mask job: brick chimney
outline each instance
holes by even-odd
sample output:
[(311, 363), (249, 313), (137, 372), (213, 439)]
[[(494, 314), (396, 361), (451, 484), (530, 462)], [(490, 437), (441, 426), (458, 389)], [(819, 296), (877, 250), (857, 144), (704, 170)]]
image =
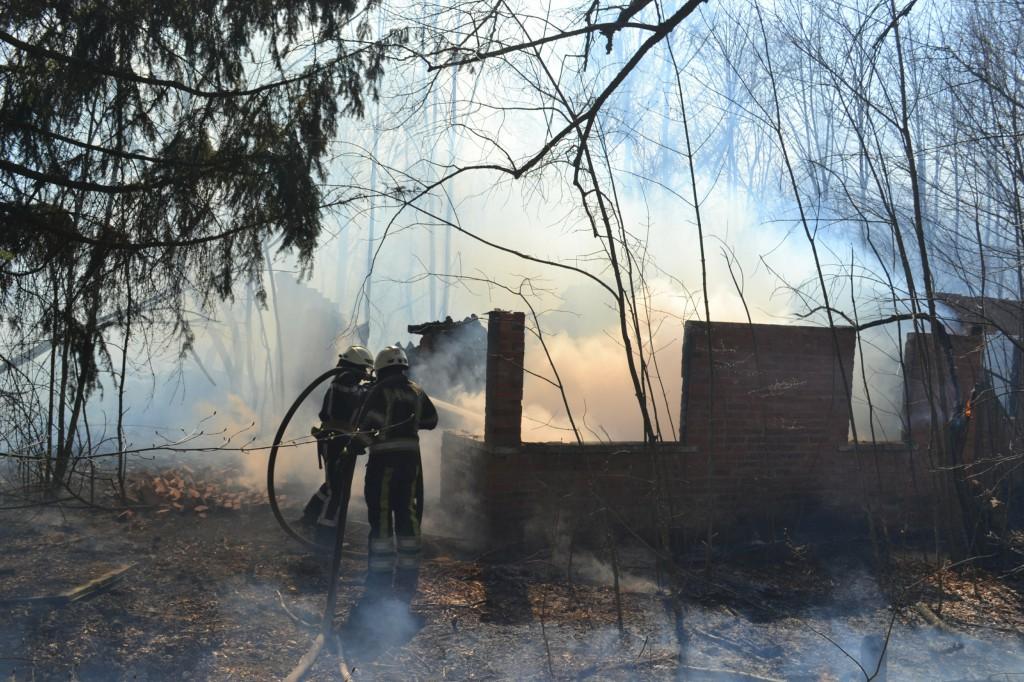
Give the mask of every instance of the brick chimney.
[(525, 313), (494, 310), (489, 313), (486, 375), (485, 440), (489, 445), (504, 446), (518, 446), (521, 441), (521, 424), (522, 414)]

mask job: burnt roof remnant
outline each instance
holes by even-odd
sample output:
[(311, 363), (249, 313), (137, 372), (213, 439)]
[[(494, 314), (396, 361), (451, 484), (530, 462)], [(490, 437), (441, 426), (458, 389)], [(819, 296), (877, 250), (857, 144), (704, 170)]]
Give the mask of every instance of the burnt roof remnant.
[(475, 326), (483, 333), (483, 329), (477, 314), (472, 314), (460, 321), (456, 321), (450, 316), (446, 316), (445, 320), (408, 325), (407, 329), (409, 333), (423, 336), (424, 343), (430, 339), (436, 339), (447, 334), (458, 333), (462, 330), (471, 330)]
[[(974, 339), (974, 364), (978, 367), (970, 376), (969, 390), (977, 381), (981, 382), (976, 388), (981, 391), (983, 396), (994, 397), (1003, 410), (1003, 419), (1019, 419), (1024, 416), (1024, 402), (1020, 388), (1024, 383), (1024, 306), (1021, 301), (988, 297), (976, 297), (947, 293), (936, 293), (935, 298), (945, 306), (952, 319), (944, 320), (948, 325), (952, 322), (958, 324), (964, 337)], [(960, 396), (961, 401), (967, 398)]]
[(421, 336), (420, 342), (414, 346), (411, 342), (405, 349), (409, 358), (411, 375), (429, 392), (450, 401), (459, 393), (478, 393), (484, 389), (487, 351), (487, 332), (479, 318), (474, 314), (458, 321), (448, 315), (444, 320), (408, 325), (407, 329), (409, 333)]
[(964, 329), (973, 335), (1000, 333), (1010, 335), (1020, 335), (1024, 324), (1024, 306), (1021, 301), (988, 297), (978, 297), (947, 293), (935, 293), (935, 299), (945, 304), (956, 317), (956, 321), (963, 325)]

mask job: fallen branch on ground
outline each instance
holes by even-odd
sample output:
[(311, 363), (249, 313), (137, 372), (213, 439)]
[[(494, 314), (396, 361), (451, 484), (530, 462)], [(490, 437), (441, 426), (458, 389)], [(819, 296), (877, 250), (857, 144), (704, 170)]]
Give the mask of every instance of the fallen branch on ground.
[(922, 603), (917, 603), (914, 607), (917, 612), (932, 626), (950, 635), (959, 636), (959, 633), (944, 621), (929, 607)]
[(342, 678), (343, 682), (352, 682), (353, 679), (349, 668), (345, 659), (340, 637), (335, 633), (335, 644), (336, 654), (339, 660), (339, 672)]
[(300, 616), (292, 612), (286, 604), (280, 591), (277, 589), (276, 594), (279, 600), (280, 605), (287, 615), (297, 624), (314, 629), (320, 626), (319, 625), (306, 620)]
[(963, 649), (964, 645), (961, 638), (961, 633), (949, 625), (943, 620), (929, 607), (922, 603), (917, 603), (914, 608), (927, 622), (950, 638), (948, 646), (940, 647), (933, 644), (929, 645), (929, 650), (933, 653), (940, 654), (951, 653)]
[(285, 679), (285, 682), (299, 682), (315, 661), (324, 645), (325, 638), (322, 633), (317, 635), (313, 643), (309, 649), (300, 659), (297, 664)]
[(38, 605), (63, 606), (86, 598), (96, 594), (110, 587), (119, 580), (124, 573), (136, 564), (127, 564), (111, 570), (94, 579), (76, 587), (56, 595), (35, 596), (10, 598), (0, 600), (0, 605), (4, 606), (25, 604)]
[(699, 673), (713, 679), (719, 679), (733, 681), (768, 682), (784, 682), (784, 680), (760, 676), (749, 672), (741, 672), (732, 670), (700, 667), (681, 663), (680, 668)]

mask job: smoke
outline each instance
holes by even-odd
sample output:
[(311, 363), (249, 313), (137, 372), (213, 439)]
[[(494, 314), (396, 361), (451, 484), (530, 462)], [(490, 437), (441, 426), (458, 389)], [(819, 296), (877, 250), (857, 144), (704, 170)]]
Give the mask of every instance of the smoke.
[[(202, 314), (194, 314), (189, 326), (195, 339), (184, 353), (177, 342), (130, 346), (132, 373), (126, 378), (124, 426), (127, 450), (132, 453), (133, 466), (163, 467), (184, 464), (237, 469), (240, 480), (258, 490), (265, 487), (269, 447), (288, 406), (313, 379), (335, 365), (338, 351), (349, 342), (339, 335), (346, 325), (337, 305), (288, 272), (277, 272), (268, 284), (268, 305), (262, 307), (251, 290)], [(279, 482), (315, 488), (323, 479), (309, 432), (317, 417), (326, 383), (301, 403), (284, 435), (278, 466)], [(89, 404), (87, 418), (99, 450), (114, 451), (116, 444), (117, 392), (108, 389)]]
[[(343, 335), (354, 327), (346, 318), (352, 299), (338, 300), (330, 272), (354, 273), (351, 260), (341, 264), (328, 242), (312, 282), (302, 283), (289, 271), (277, 271), (266, 309), (258, 307), (249, 293), (219, 307), (212, 320), (196, 325), (195, 354), (151, 359), (156, 380), (148, 388), (140, 376), (129, 385), (130, 423), (151, 425), (168, 434), (199, 429), (207, 435), (189, 442), (189, 446), (225, 446), (227, 451), (174, 457), (240, 462), (246, 480), (259, 489), (264, 487), (268, 446), (290, 401), (315, 377), (334, 365), (337, 352), (355, 339)], [(530, 264), (487, 248), (460, 243), (462, 271), (517, 287), (524, 280), (546, 344), (580, 433), (585, 440), (637, 440), (642, 437), (641, 420), (621, 341), (618, 314), (608, 293), (583, 277)], [(792, 319), (795, 302), (779, 273), (795, 283), (811, 277), (802, 245), (774, 229), (765, 229), (763, 211), (750, 204), (713, 195), (703, 208), (709, 228), (709, 244), (739, 244), (743, 249), (708, 252), (708, 303), (714, 320), (768, 322)], [(681, 224), (670, 203), (652, 195), (643, 205), (634, 197), (627, 199), (627, 211), (645, 215), (651, 225), (649, 250), (660, 257), (641, 294), (644, 354), (654, 384), (646, 388), (663, 439), (678, 437), (683, 321), (704, 315), (699, 256), (692, 246), (691, 225)], [(521, 249), (547, 252), (552, 259), (568, 260), (594, 246), (590, 235), (536, 220), (541, 215), (557, 215), (557, 202), (523, 193), (520, 187), (501, 185), (480, 195), (487, 201), (465, 201), (459, 219), (494, 240), (514, 233)], [(414, 278), (421, 264), (384, 257), (407, 242), (405, 234), (384, 246), (375, 288), (371, 344), (411, 340), (404, 327), (430, 319), (422, 309), (425, 281)], [(550, 383), (555, 377), (538, 337), (527, 333), (523, 434), (524, 441), (574, 441), (560, 391)], [(878, 337), (863, 337), (876, 434), (880, 440), (898, 437), (900, 384), (891, 332), (880, 328)], [(445, 428), (482, 434), (483, 392), (456, 391), (442, 398), (428, 385), (441, 404), (441, 422), (436, 432), (421, 434), (427, 498), (434, 502), (440, 491), (440, 434)], [(452, 317), (495, 308), (524, 309), (522, 298), (485, 282), (448, 279)], [(278, 472), (280, 483), (313, 488), (322, 480), (313, 444), (282, 448)], [(285, 441), (308, 441), (325, 385), (313, 392), (295, 415), (285, 435)], [(864, 439), (870, 431), (858, 356), (854, 385), (858, 433)], [(128, 429), (135, 444), (153, 442), (152, 429)], [(452, 373), (450, 357), (440, 356), (436, 374)], [(254, 446), (243, 453), (230, 451), (243, 445)], [(138, 399), (151, 389), (149, 402)], [(223, 437), (239, 434), (225, 445)]]
[[(370, 344), (375, 347), (407, 338), (406, 324), (502, 308), (525, 310), (520, 293), (530, 298), (559, 362), (571, 408), (585, 438), (638, 439), (642, 434), (612, 295), (587, 277), (523, 259), (480, 242), (409, 207), (379, 201), (374, 204), (372, 233), (368, 211), (348, 215), (319, 251), (314, 281), (322, 294), (362, 322), (367, 295)], [(703, 266), (706, 270), (708, 308), (714, 321), (804, 322), (796, 317), (822, 302), (808, 242), (795, 227), (793, 204), (781, 189), (772, 187), (759, 197), (710, 175), (700, 175), (705, 254), (697, 248), (693, 208), (673, 189), (690, 182), (681, 165), (675, 163), (640, 168), (651, 183), (625, 182), (619, 196), (626, 227), (635, 236), (636, 266), (651, 291), (639, 316), (654, 338), (646, 352), (656, 351), (654, 398), (663, 436), (670, 439), (677, 424), (681, 333), (683, 320), (704, 317)], [(446, 185), (446, 196), (426, 198), (416, 206), (450, 220), (490, 243), (582, 269), (611, 284), (602, 249), (560, 177), (545, 177), (529, 182), (512, 182), (502, 174), (483, 171), (461, 175)], [(487, 150), (459, 139), (448, 151), (436, 127), (413, 135), (403, 126), (400, 140), (381, 133), (378, 152), (388, 166), (422, 174), (424, 158), (450, 160), (463, 165), (487, 161)], [(898, 342), (865, 347), (865, 365), (872, 393), (876, 431), (888, 438), (899, 437), (899, 420), (886, 405), (898, 402)], [(836, 223), (816, 235), (833, 305), (851, 313), (845, 273), (851, 253), (861, 254), (860, 236), (848, 226)], [(543, 380), (528, 378), (524, 433), (528, 440), (572, 440), (560, 394)], [(514, 116), (499, 123), (462, 112), (460, 121), (503, 142), (510, 154), (527, 153), (538, 128)], [(860, 433), (870, 432), (867, 399), (858, 363), (854, 385), (855, 417)], [(854, 298), (865, 319), (878, 308), (879, 296), (858, 278)], [(342, 173), (366, 183), (371, 162), (358, 156), (346, 157)], [(551, 378), (544, 355), (532, 341), (527, 366)], [(474, 85), (477, 101), (505, 94), (488, 82)], [(353, 124), (353, 139), (384, 127)], [(373, 255), (373, 274), (367, 281), (365, 256)], [(379, 114), (386, 120), (406, 112), (384, 110)], [(628, 156), (631, 141), (613, 154)], [(820, 311), (805, 322), (823, 324)], [(636, 160), (612, 159), (632, 169)], [(643, 87), (632, 96), (654, 96)]]
[[(581, 436), (586, 440), (637, 440), (642, 431), (640, 415), (622, 348), (610, 336), (602, 335), (573, 338), (565, 334), (545, 339), (553, 363), (561, 380)], [(527, 365), (532, 371), (524, 381), (524, 404), (523, 439), (527, 441), (573, 441), (575, 435), (571, 432), (560, 392), (549, 383), (534, 374), (552, 377), (552, 372), (538, 340), (534, 339), (527, 345)], [(667, 418), (663, 425), (666, 439), (674, 439), (675, 434), (669, 423), (678, 425), (681, 351), (681, 324), (675, 323), (662, 335), (675, 337), (665, 341), (657, 355), (662, 372), (656, 387), (660, 393), (663, 385), (667, 401), (659, 394), (655, 400), (661, 416)]]
[[(574, 580), (609, 587), (614, 586), (616, 569), (610, 562), (600, 559), (591, 552), (578, 550), (570, 559), (566, 547), (560, 546), (554, 555), (553, 562), (557, 565), (564, 565), (571, 566)], [(620, 566), (618, 570), (619, 589), (624, 593), (646, 594), (651, 595), (657, 594), (662, 591), (654, 580), (649, 577), (629, 572)], [(649, 556), (645, 556), (645, 565), (649, 566), (651, 562)]]
[[(577, 205), (575, 189), (553, 172), (519, 183), (498, 172), (464, 173), (445, 185), (445, 195), (428, 197), (411, 207), (376, 198), (372, 206), (355, 202), (347, 213), (329, 214), (310, 281), (299, 282), (286, 257), (275, 259), (276, 275), (268, 280), (268, 309), (255, 305), (251, 290), (217, 309), (214, 321), (196, 325), (195, 356), (187, 355), (179, 372), (175, 356), (153, 361), (160, 384), (145, 408), (146, 382), (132, 382), (132, 422), (173, 430), (201, 425), (208, 434), (243, 432), (257, 444), (267, 445), (290, 402), (310, 380), (334, 364), (334, 353), (354, 339), (356, 328), (366, 323), (371, 350), (408, 337), (406, 324), (502, 309), (525, 310), (520, 294), (529, 297), (582, 437), (588, 440), (635, 440), (642, 437), (641, 420), (621, 338), (619, 316), (610, 293), (585, 275), (522, 259), (441, 224), (424, 212), (443, 216), (488, 242), (583, 270), (609, 284), (613, 282), (602, 247)], [(794, 227), (792, 204), (779, 187), (767, 187), (757, 196), (710, 173), (698, 175), (705, 253), (698, 248), (694, 210), (679, 188), (688, 186), (689, 177), (679, 159), (644, 152), (635, 139), (619, 139), (613, 127), (610, 167), (628, 169), (631, 178), (618, 187), (622, 218), (632, 238), (642, 311), (638, 311), (653, 383), (647, 390), (662, 438), (673, 439), (678, 431), (682, 322), (705, 316), (704, 269), (708, 307), (714, 321), (789, 322), (821, 300), (808, 243)], [(374, 147), (381, 160), (377, 190), (432, 178), (445, 163), (471, 164), (490, 160), (495, 146), (478, 144), (488, 135), (513, 157), (529, 153), (547, 129), (530, 115), (486, 116), (465, 102), (507, 101), (509, 83), (502, 79), (477, 81), (472, 86), (459, 74), (437, 83), (439, 108), (425, 126), (391, 124), (411, 112), (387, 97), (407, 87), (405, 67), (390, 73), (375, 120), (346, 122), (343, 148), (331, 170), (339, 185), (369, 186), (372, 163), (363, 150)], [(880, 335), (866, 340), (864, 366), (871, 389), (871, 416), (858, 359), (854, 384), (855, 418), (862, 438), (874, 427), (880, 439), (898, 437), (899, 378), (894, 359), (899, 341)], [(525, 383), (523, 436), (527, 440), (574, 440), (561, 393), (547, 381), (555, 378), (537, 338), (528, 339), (526, 363), (529, 373)], [(658, 84), (665, 75), (644, 66), (625, 93), (609, 104), (618, 114), (651, 97), (650, 125), (666, 125), (650, 137), (667, 143), (681, 129)], [(817, 238), (837, 306), (847, 306), (842, 274), (850, 253), (860, 253), (859, 237), (844, 225), (822, 229)], [(282, 477), (314, 484), (320, 479), (312, 447), (294, 447), (282, 456)], [(425, 436), (423, 449), (428, 495), (437, 494), (438, 436)], [(318, 405), (318, 390), (297, 413), (285, 438), (306, 438)], [(449, 129), (437, 123), (450, 115), (484, 136), (448, 141)], [(439, 427), (481, 432), (480, 420), (448, 411)], [(266, 455), (259, 451), (239, 455), (253, 483), (261, 480)], [(448, 396), (445, 401), (482, 415), (482, 396), (471, 392)], [(448, 87), (456, 88), (457, 112), (445, 112)], [(877, 300), (877, 292), (857, 289), (853, 296), (859, 303)], [(143, 438), (143, 429), (131, 433), (135, 443)]]

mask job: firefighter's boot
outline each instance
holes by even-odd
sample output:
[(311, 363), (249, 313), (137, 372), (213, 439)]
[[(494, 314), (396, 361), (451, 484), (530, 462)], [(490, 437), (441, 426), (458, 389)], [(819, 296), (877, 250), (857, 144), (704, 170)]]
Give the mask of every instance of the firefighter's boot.
[(392, 592), (393, 582), (393, 573), (390, 571), (386, 572), (382, 571), (372, 571), (367, 573), (365, 585), (365, 600), (370, 601), (379, 600), (390, 596)]
[(412, 568), (398, 568), (395, 574), (394, 587), (394, 591), (396, 598), (406, 605), (411, 604), (418, 590), (419, 568), (415, 567)]
[(411, 603), (417, 591), (420, 560), (421, 554), (421, 544), (420, 537), (416, 535), (397, 535), (397, 568), (395, 578), (395, 592), (397, 597), (405, 603)]

